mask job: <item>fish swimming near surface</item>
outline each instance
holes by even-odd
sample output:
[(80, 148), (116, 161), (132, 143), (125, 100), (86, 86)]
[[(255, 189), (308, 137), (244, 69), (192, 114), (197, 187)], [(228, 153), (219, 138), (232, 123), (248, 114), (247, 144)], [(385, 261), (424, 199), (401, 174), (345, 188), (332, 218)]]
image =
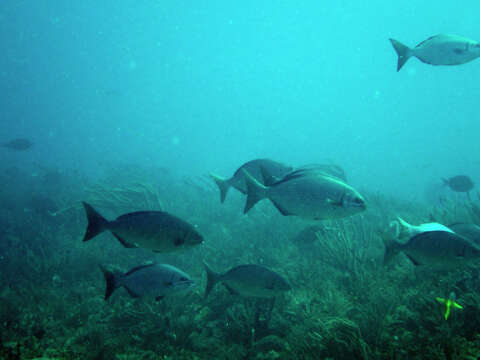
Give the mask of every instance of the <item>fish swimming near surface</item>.
[(247, 198), (244, 213), (248, 212), (257, 202), (265, 198), (269, 199), (283, 216), (293, 215), (308, 219), (320, 220), (327, 219), (342, 218), (353, 215), (366, 209), (365, 200), (354, 188), (337, 178), (312, 168), (313, 169), (301, 169), (293, 171), (280, 180), (268, 186), (263, 185), (245, 171), (247, 187)]
[(397, 71), (400, 70), (410, 57), (415, 57), (425, 63), (433, 65), (457, 65), (466, 63), (480, 57), (480, 42), (456, 35), (440, 34), (431, 37), (421, 42), (412, 49), (407, 46), (394, 39), (389, 39), (393, 46), (398, 56)]
[(385, 250), (384, 263), (388, 264), (397, 253), (402, 252), (411, 260), (414, 265), (426, 265), (445, 269), (449, 269), (468, 264), (472, 262), (480, 260), (480, 248), (472, 242), (442, 224), (436, 223), (428, 223), (417, 226), (411, 225), (406, 222), (402, 219), (398, 217), (398, 221), (392, 223), (396, 228), (396, 232), (395, 237), (384, 237)]
[[(214, 174), (210, 174), (220, 190), (220, 199), (223, 204), (230, 187), (233, 187), (245, 195), (247, 192), (247, 188), (245, 182), (245, 176), (243, 170), (245, 170), (262, 184), (267, 185), (281, 178), (292, 170), (293, 168), (273, 160), (267, 159), (255, 159), (244, 164), (237, 169), (231, 178), (226, 179)], [(267, 169), (270, 178), (264, 179), (262, 176), (261, 168)]]
[(183, 220), (166, 212), (160, 211), (143, 211), (130, 213), (120, 216), (115, 220), (111, 221), (107, 220), (101, 215), (89, 204), (83, 202), (87, 217), (88, 223), (86, 232), (82, 241), (88, 241), (104, 231), (109, 230), (124, 247), (131, 248), (139, 247), (149, 249), (155, 252), (169, 252), (176, 251), (194, 246), (203, 242), (203, 237), (196, 231), (195, 227)]
[(237, 294), (248, 297), (269, 298), (274, 298), (292, 289), (289, 283), (279, 274), (265, 267), (258, 265), (240, 265), (233, 268), (223, 274), (219, 274), (214, 272), (204, 263), (207, 274), (207, 284), (205, 294), (206, 298), (210, 292), (217, 283), (222, 282), (231, 294)]
[(18, 139), (14, 139), (4, 143), (1, 143), (0, 146), (3, 147), (8, 148), (12, 150), (21, 151), (27, 150), (33, 146), (33, 142), (27, 139), (20, 138)]
[(469, 191), (473, 189), (474, 185), (473, 181), (471, 180), (469, 176), (465, 175), (458, 175), (447, 179), (442, 179), (445, 186), (447, 186), (452, 190), (456, 192), (464, 192), (468, 193)]
[(161, 300), (167, 295), (191, 288), (195, 284), (188, 274), (173, 266), (165, 264), (148, 264), (135, 267), (124, 274), (112, 272), (102, 267), (101, 267), (106, 283), (105, 300), (107, 300), (117, 288), (124, 287), (131, 296), (136, 298), (146, 296), (153, 296), (157, 300)]

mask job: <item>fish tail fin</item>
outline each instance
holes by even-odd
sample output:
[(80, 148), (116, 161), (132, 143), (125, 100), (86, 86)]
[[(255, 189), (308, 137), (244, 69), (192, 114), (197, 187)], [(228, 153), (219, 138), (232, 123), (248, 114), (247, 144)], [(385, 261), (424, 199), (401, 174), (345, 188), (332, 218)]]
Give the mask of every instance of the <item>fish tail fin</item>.
[(210, 269), (208, 265), (205, 262), (204, 265), (207, 275), (207, 283), (205, 291), (205, 298), (206, 298), (215, 285), (219, 280), (221, 275), (216, 273)]
[(221, 203), (224, 203), (227, 193), (230, 187), (230, 183), (229, 180), (223, 178), (212, 173), (211, 172), (210, 176), (215, 182), (217, 185), (220, 191), (220, 197)]
[(415, 233), (415, 227), (410, 224), (401, 218), (397, 216), (397, 221), (392, 221), (391, 225), (396, 223), (396, 237), (397, 239), (405, 237), (410, 237), (414, 235)]
[(267, 192), (268, 188), (259, 182), (254, 178), (245, 170), (243, 170), (245, 176), (245, 180), (247, 188), (247, 197), (245, 206), (244, 210), (244, 214), (248, 212), (257, 202), (267, 197)]
[(103, 273), (106, 284), (105, 296), (105, 300), (109, 300), (108, 299), (115, 290), (119, 287), (118, 280), (118, 275), (108, 270), (104, 267), (100, 265), (100, 268)]
[(398, 244), (396, 240), (398, 237), (398, 231), (399, 224), (395, 221), (390, 223), (390, 229), (394, 228), (394, 232), (392, 235), (392, 231), (388, 231), (382, 230), (378, 231), (379, 234), (383, 242), (385, 249), (383, 263), (385, 267), (390, 264), (392, 260), (397, 254), (399, 252), (398, 248)]
[(442, 178), (443, 184), (444, 186), (448, 186), (449, 184), (449, 183), (448, 179)]
[(397, 72), (398, 72), (412, 55), (412, 50), (407, 46), (394, 39), (389, 39), (396, 52), (398, 56), (397, 68)]
[(88, 223), (87, 227), (86, 232), (83, 239), (84, 242), (89, 240), (93, 238), (105, 230), (109, 222), (101, 215), (90, 205), (83, 201), (82, 203), (85, 209), (86, 214)]

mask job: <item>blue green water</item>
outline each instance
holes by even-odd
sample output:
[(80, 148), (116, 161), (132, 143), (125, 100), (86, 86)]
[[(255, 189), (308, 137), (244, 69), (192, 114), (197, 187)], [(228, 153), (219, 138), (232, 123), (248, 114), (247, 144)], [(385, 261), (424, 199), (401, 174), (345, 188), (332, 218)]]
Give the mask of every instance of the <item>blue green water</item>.
[[(356, 358), (414, 359), (423, 358), (468, 359), (447, 350), (435, 355), (434, 346), (458, 330), (459, 338), (451, 348), (478, 348), (479, 327), (469, 322), (480, 309), (476, 267), (467, 276), (449, 273), (440, 278), (412, 279), (411, 269), (386, 272), (380, 264), (384, 251), (378, 232), (399, 214), (414, 224), (430, 221), (478, 223), (476, 189), (469, 200), (440, 186), (443, 178), (465, 173), (477, 183), (480, 179), (478, 103), (480, 60), (457, 66), (429, 66), (412, 57), (400, 72), (396, 72), (397, 57), (388, 39), (393, 37), (411, 47), (437, 33), (452, 33), (478, 40), (478, 2), (304, 1), (56, 1), (3, 1), (0, 5), (0, 84), (1, 100), (0, 142), (26, 137), (34, 142), (33, 148), (21, 152), (0, 148), (2, 278), (0, 319), (5, 323), (0, 333), (2, 356), (70, 358), (134, 358), (168, 356), (175, 358), (228, 358), (233, 352), (241, 358), (322, 358), (352, 358), (352, 353), (331, 350), (356, 343)], [(323, 231), (339, 230), (325, 237), (335, 244), (346, 237), (351, 247), (361, 252), (366, 270), (361, 289), (354, 289), (346, 274), (356, 271), (350, 257), (344, 269), (319, 258), (327, 252), (321, 245), (306, 250), (291, 240), (310, 223), (280, 215), (267, 201), (246, 217), (242, 213), (244, 198), (232, 189), (224, 206), (219, 203), (216, 185), (204, 175), (212, 172), (229, 177), (242, 163), (255, 158), (271, 158), (295, 166), (313, 163), (333, 163), (344, 167), (350, 184), (366, 195), (368, 211), (343, 221), (326, 221)], [(178, 255), (156, 255), (144, 250), (126, 251), (108, 234), (93, 244), (81, 244), (86, 221), (79, 203), (85, 199), (104, 209), (109, 218), (148, 207), (171, 212), (198, 226), (207, 247)], [(205, 282), (202, 261), (208, 261), (220, 271), (242, 263), (263, 263), (286, 276), (296, 290), (276, 306), (264, 336), (276, 336), (279, 344), (260, 345), (249, 337), (257, 304), (232, 299), (220, 289), (205, 303), (202, 298)], [(136, 302), (123, 293), (113, 305), (102, 302), (104, 284), (98, 263), (108, 263), (126, 270), (145, 261), (170, 262), (190, 273), (200, 283), (189, 296), (161, 304)], [(469, 306), (454, 325), (443, 322), (441, 308), (426, 320), (418, 319), (435, 304), (434, 296), (445, 296), (453, 289)], [(381, 326), (364, 322), (370, 315), (355, 313), (361, 301), (366, 309), (386, 304), (381, 287), (390, 285), (391, 305), (378, 312), (393, 326), (373, 340), (366, 335)], [(317, 338), (329, 325), (350, 339), (328, 343)], [(306, 324), (306, 319), (321, 318), (327, 307), (334, 323)], [(415, 303), (411, 314), (396, 301), (401, 294)], [(414, 348), (411, 334), (420, 332), (426, 353)], [(246, 328), (230, 329), (219, 308)], [(76, 329), (87, 323), (93, 340), (82, 340)], [(169, 313), (169, 328), (160, 334), (154, 324), (166, 318)], [(135, 315), (128, 319), (116, 319), (112, 312), (122, 313), (127, 306)], [(145, 195), (138, 195), (132, 184), (140, 182), (149, 185)], [(346, 300), (343, 308), (330, 294), (335, 293)], [(184, 333), (180, 340), (171, 339), (175, 331)], [(126, 195), (116, 196), (118, 189), (126, 189)], [(133, 337), (125, 341), (125, 327)], [(25, 350), (18, 356), (15, 344)]]

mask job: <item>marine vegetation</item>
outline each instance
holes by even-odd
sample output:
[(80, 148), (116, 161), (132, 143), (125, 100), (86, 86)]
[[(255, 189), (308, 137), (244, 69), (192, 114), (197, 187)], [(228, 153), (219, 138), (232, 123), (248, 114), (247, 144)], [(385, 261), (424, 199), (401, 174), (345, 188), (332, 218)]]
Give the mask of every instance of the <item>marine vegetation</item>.
[[(61, 210), (51, 214), (37, 207), (27, 211), (28, 197), (17, 197), (13, 206), (0, 208), (0, 285), (0, 358), (5, 359), (290, 359), (412, 359), (468, 360), (480, 357), (480, 269), (477, 262), (449, 270), (415, 266), (402, 250), (385, 266), (382, 233), (397, 216), (412, 224), (430, 223), (480, 225), (480, 200), (448, 197), (437, 206), (402, 201), (363, 192), (369, 209), (346, 218), (312, 222), (298, 217), (282, 216), (270, 201), (259, 202), (246, 216), (240, 212), (246, 196), (233, 191), (225, 203), (219, 203), (216, 183), (188, 179), (160, 170), (126, 166), (96, 178), (83, 178), (72, 172), (63, 172), (57, 182), (68, 186), (68, 191), (51, 192), (44, 195)], [(133, 211), (152, 210), (167, 211), (192, 224), (205, 241), (185, 252), (156, 253), (144, 248), (125, 249), (108, 230), (97, 236), (105, 241), (81, 242), (88, 222), (80, 201), (87, 201), (111, 218)], [(278, 288), (259, 282), (275, 293), (274, 297), (242, 296), (244, 274), (227, 272), (246, 264), (253, 265), (280, 284)], [(4, 177), (0, 197), (2, 204), (12, 203), (11, 195), (20, 184), (33, 194), (36, 190), (27, 173), (17, 170), (14, 182)], [(166, 291), (170, 280), (152, 284), (148, 282), (151, 270), (165, 273), (163, 267), (147, 264), (169, 264), (169, 271), (187, 284), (185, 291)], [(207, 278), (204, 262), (223, 275), (210, 273), (209, 294), (206, 298)], [(118, 289), (105, 298), (105, 278)], [(143, 282), (150, 284), (153, 296), (144, 291)], [(130, 297), (126, 289), (140, 297)]]

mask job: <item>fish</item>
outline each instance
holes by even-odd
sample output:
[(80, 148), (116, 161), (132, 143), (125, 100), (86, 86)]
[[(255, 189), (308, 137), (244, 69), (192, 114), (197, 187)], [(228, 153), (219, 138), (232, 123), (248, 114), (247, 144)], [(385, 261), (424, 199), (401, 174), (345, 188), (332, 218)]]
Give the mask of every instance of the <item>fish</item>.
[(337, 178), (341, 180), (346, 183), (347, 182), (347, 178), (344, 170), (341, 166), (334, 164), (311, 164), (309, 165), (305, 165), (296, 169), (296, 170), (307, 169), (314, 169), (320, 171), (322, 171), (329, 175)]
[[(220, 200), (222, 204), (224, 202), (228, 191), (230, 187), (233, 187), (245, 195), (247, 192), (247, 187), (245, 183), (245, 176), (242, 170), (246, 170), (262, 184), (267, 185), (275, 181), (290, 172), (293, 168), (289, 166), (270, 159), (254, 159), (240, 166), (235, 172), (231, 178), (227, 179), (211, 173), (210, 176), (216, 183), (220, 191)], [(270, 175), (267, 179), (263, 179), (261, 168), (266, 169)]]
[(167, 295), (192, 288), (195, 284), (188, 274), (177, 268), (171, 265), (165, 264), (153, 264), (141, 265), (133, 268), (124, 274), (117, 272), (112, 272), (101, 266), (100, 267), (103, 273), (106, 283), (106, 287), (104, 299), (108, 300), (114, 291), (120, 287), (124, 287), (130, 296), (136, 298), (147, 296), (153, 296), (157, 300), (161, 300)]
[(1, 143), (0, 146), (3, 147), (8, 148), (12, 150), (21, 151), (27, 150), (33, 146), (33, 142), (27, 139), (21, 138), (17, 138), (19, 139), (14, 139), (4, 143)]
[(88, 222), (87, 228), (84, 236), (83, 241), (88, 241), (104, 231), (109, 230), (122, 245), (127, 248), (134, 248), (139, 247), (148, 249), (160, 253), (176, 251), (198, 245), (203, 242), (203, 237), (196, 230), (194, 226), (179, 218), (166, 212), (160, 211), (144, 211), (129, 213), (123, 215), (112, 221), (107, 220), (101, 215), (90, 205), (85, 202), (83, 202)]
[(458, 175), (447, 179), (443, 178), (443, 184), (448, 187), (452, 190), (456, 192), (468, 192), (473, 189), (474, 185), (474, 184), (470, 177), (466, 175)]
[(231, 294), (237, 294), (248, 297), (267, 298), (274, 298), (279, 296), (285, 292), (291, 290), (290, 284), (279, 274), (263, 266), (251, 264), (240, 265), (233, 268), (222, 274), (216, 273), (210, 269), (208, 265), (204, 263), (207, 275), (207, 283), (205, 293), (206, 298), (210, 292), (217, 283), (221, 282)]
[(461, 36), (445, 34), (440, 34), (431, 37), (421, 42), (413, 48), (411, 48), (394, 39), (389, 39), (398, 56), (397, 69), (397, 73), (411, 56), (415, 57), (425, 63), (433, 65), (460, 65), (472, 61), (480, 56), (480, 43), (476, 41)]
[(478, 246), (480, 246), (480, 226), (477, 225), (472, 223), (454, 223), (447, 226), (454, 231), (456, 233), (468, 239), (472, 242)]
[(260, 200), (268, 198), (283, 216), (288, 216), (292, 215), (307, 219), (319, 220), (339, 218), (343, 218), (366, 210), (366, 204), (364, 198), (354, 188), (337, 178), (315, 169), (299, 169), (288, 174), (280, 180), (268, 186), (263, 185), (245, 171), (247, 186), (247, 198), (244, 210), (245, 214)]
[(384, 264), (388, 264), (397, 253), (402, 252), (411, 260), (414, 265), (425, 265), (449, 269), (468, 264), (470, 262), (480, 259), (480, 247), (475, 244), (464, 237), (456, 233), (451, 229), (440, 223), (427, 223), (416, 226), (409, 224), (399, 217), (398, 220), (391, 223), (396, 228), (395, 236), (388, 238), (384, 237), (385, 250), (384, 259)]

